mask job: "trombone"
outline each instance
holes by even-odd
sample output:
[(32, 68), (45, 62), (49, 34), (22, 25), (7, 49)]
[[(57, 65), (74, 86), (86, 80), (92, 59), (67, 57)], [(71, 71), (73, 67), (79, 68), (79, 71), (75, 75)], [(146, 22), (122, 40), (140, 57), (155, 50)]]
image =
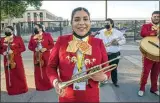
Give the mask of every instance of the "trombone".
[[(112, 41), (105, 44), (105, 47), (111, 46), (111, 45), (113, 41), (112, 39)], [(123, 39), (121, 37), (117, 37), (119, 38), (113, 39), (119, 41)]]
[[(58, 84), (60, 89), (63, 89), (72, 84), (77, 82), (81, 82), (86, 80), (90, 78), (90, 76), (91, 76), (99, 72), (103, 71), (104, 73), (107, 72), (114, 70), (117, 66), (117, 64), (113, 64), (105, 67), (103, 68), (102, 69), (102, 65), (108, 64), (113, 61), (121, 58), (119, 57), (121, 56), (119, 56), (115, 58), (103, 63), (99, 65), (97, 65), (93, 67), (91, 67), (91, 68), (86, 70), (86, 71), (81, 72), (73, 76), (71, 80), (64, 82), (59, 82)], [(77, 75), (79, 75), (85, 72), (90, 72), (88, 74), (81, 76), (78, 77)]]

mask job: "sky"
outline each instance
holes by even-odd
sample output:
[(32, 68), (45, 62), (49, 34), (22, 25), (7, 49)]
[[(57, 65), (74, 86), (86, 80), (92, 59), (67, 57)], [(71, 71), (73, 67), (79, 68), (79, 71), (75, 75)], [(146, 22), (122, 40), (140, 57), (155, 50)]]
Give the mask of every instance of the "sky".
[(43, 1), (43, 5), (42, 5), (41, 9), (45, 9), (57, 16), (61, 17), (65, 19), (69, 19), (69, 21), (71, 17), (71, 13), (74, 8), (79, 7), (84, 7), (88, 9), (91, 15), (91, 19), (98, 19), (104, 20), (106, 19), (106, 15), (110, 18), (150, 18), (151, 15), (154, 10), (159, 10), (159, 1), (108, 1), (107, 4), (107, 11), (106, 8), (106, 1)]
[(111, 1), (113, 2), (108, 2), (108, 17), (117, 18), (115, 17), (120, 18), (150, 18), (153, 11), (158, 10), (159, 10), (159, 1), (117, 1), (119, 2), (115, 1)]
[[(92, 17), (95, 18), (105, 18), (105, 14), (106, 16), (105, 12), (106, 8), (105, 1), (44, 1), (42, 7), (40, 8), (45, 9), (49, 11), (57, 16), (59, 16), (70, 20), (71, 16), (72, 10), (77, 7), (84, 7), (88, 9), (91, 15), (91, 19)], [(100, 12), (101, 10), (101, 14)]]

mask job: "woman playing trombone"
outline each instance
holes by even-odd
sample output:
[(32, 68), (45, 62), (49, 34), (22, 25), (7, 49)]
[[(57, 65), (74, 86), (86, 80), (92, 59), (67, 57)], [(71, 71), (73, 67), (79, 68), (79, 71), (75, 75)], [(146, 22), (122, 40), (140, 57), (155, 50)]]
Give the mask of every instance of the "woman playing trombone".
[[(71, 80), (72, 76), (80, 72), (85, 71), (88, 69), (92, 67), (100, 64), (104, 62), (108, 61), (108, 59), (106, 51), (103, 43), (102, 40), (92, 37), (90, 29), (91, 27), (90, 14), (87, 9), (80, 7), (78, 7), (72, 11), (71, 19), (71, 23), (73, 32), (69, 34), (64, 36), (60, 36), (57, 41), (54, 48), (52, 49), (48, 64), (47, 71), (47, 73), (50, 79), (50, 81), (54, 86), (56, 90), (56, 91), (59, 95), (59, 102), (99, 102), (99, 92), (98, 81), (102, 81), (106, 80), (107, 76), (102, 72), (100, 72), (91, 76), (91, 77), (92, 78), (82, 82), (76, 82), (63, 89), (60, 88), (59, 85), (60, 82), (64, 82), (70, 80)], [(58, 75), (57, 69), (59, 70), (59, 74)], [(84, 72), (84, 75), (88, 73)]]

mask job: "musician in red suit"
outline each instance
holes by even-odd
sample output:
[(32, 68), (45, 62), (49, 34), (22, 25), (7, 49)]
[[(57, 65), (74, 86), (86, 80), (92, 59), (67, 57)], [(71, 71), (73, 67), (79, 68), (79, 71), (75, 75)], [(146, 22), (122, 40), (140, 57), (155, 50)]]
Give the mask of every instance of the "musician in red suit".
[[(99, 99), (99, 91), (98, 82), (106, 80), (107, 76), (104, 72), (100, 72), (91, 76), (88, 80), (84, 81), (76, 82), (70, 85), (65, 88), (64, 89), (59, 87), (59, 83), (62, 82), (68, 81), (72, 79), (72, 76), (83, 71), (83, 73), (79, 75), (82, 75), (86, 74), (86, 70), (92, 67), (103, 63), (109, 60), (103, 43), (102, 40), (101, 40), (90, 35), (91, 34), (90, 29), (91, 28), (90, 15), (87, 9), (80, 7), (77, 8), (72, 11), (71, 22), (73, 33), (72, 33), (62, 36), (59, 37), (53, 49), (52, 49), (48, 64), (47, 71), (47, 73), (50, 79), (50, 81), (54, 86), (56, 91), (59, 96), (59, 102), (74, 102), (72, 103), (79, 102), (93, 102), (97, 103), (100, 102)], [(108, 65), (107, 63), (106, 66)]]
[[(157, 86), (158, 76), (160, 72), (160, 62), (153, 61), (148, 59), (149, 58), (143, 57), (143, 67), (140, 83), (140, 90), (138, 91), (138, 95), (141, 96), (143, 96), (145, 91), (145, 86), (147, 82), (147, 78), (148, 78), (150, 72), (151, 84), (150, 92), (155, 94), (159, 96), (158, 85)], [(152, 23), (146, 24), (143, 25), (141, 31), (141, 35), (142, 37), (153, 36), (157, 36), (159, 34), (159, 30), (160, 16), (160, 11), (154, 11), (152, 14), (152, 18), (151, 16)]]
[(33, 51), (34, 55), (33, 56), (34, 68), (34, 72), (35, 82), (36, 90), (43, 91), (48, 90), (54, 87), (52, 85), (49, 81), (49, 77), (48, 79), (46, 72), (46, 68), (48, 61), (50, 53), (51, 48), (53, 48), (54, 44), (53, 38), (52, 38), (51, 34), (46, 32), (43, 30), (43, 26), (39, 24), (35, 24), (34, 31), (34, 35), (31, 36), (28, 47), (29, 49), (29, 50)]
[[(7, 26), (5, 29), (5, 37), (2, 37), (1, 39), (0, 50), (1, 55), (5, 56), (4, 57), (4, 66), (5, 72), (6, 84), (6, 88), (9, 95), (15, 95), (25, 93), (28, 91), (28, 88), (25, 75), (24, 67), (22, 59), (21, 53), (25, 51), (25, 46), (23, 41), (21, 37), (17, 36), (16, 37), (13, 33), (14, 30), (12, 26)], [(8, 58), (9, 55), (9, 60)]]

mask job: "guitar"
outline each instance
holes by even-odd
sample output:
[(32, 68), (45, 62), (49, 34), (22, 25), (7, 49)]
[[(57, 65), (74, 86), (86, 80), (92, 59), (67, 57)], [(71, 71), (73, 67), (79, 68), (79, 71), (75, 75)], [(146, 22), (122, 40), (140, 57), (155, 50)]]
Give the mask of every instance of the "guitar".
[(160, 38), (159, 40), (158, 36), (149, 36), (151, 37), (146, 37), (141, 40), (139, 50), (140, 48), (141, 53), (147, 58), (153, 61), (155, 61), (160, 62)]

